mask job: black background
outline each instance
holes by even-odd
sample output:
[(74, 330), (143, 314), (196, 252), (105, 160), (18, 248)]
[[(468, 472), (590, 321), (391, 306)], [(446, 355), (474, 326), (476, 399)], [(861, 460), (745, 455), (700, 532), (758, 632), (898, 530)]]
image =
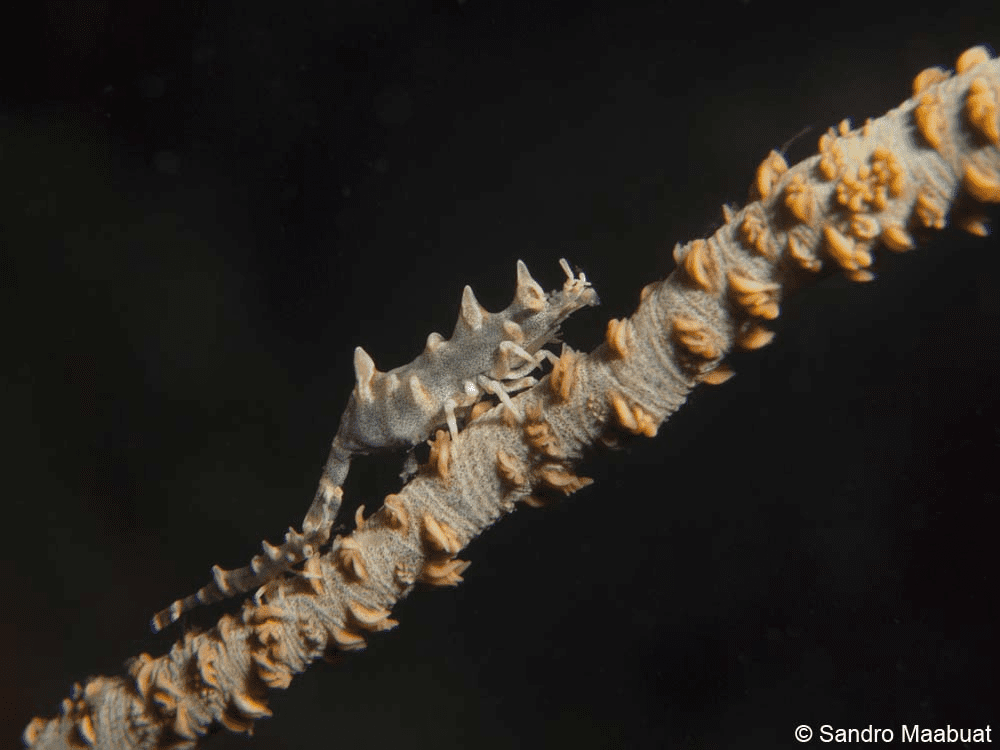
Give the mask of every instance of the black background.
[[(808, 127), (788, 148), (789, 162), (807, 157), (828, 125), (882, 114), (908, 96), (913, 75), (978, 43), (1000, 44), (1000, 10), (957, 3), (927, 11), (857, 4), (844, 11), (763, 3), (527, 3), (114, 2), (46, 0), (3, 12), (0, 95), (0, 249), (2, 253), (4, 498), (3, 743), (9, 746), (33, 714), (54, 715), (74, 680), (118, 672), (129, 655), (165, 652), (178, 630), (148, 636), (149, 615), (207, 582), (211, 564), (236, 567), (303, 517), (352, 382), (351, 351), (362, 343), (384, 370), (413, 358), (432, 329), (449, 335), (466, 282), (489, 310), (505, 307), (514, 289), (514, 260), (523, 258), (546, 289), (561, 283), (560, 256), (585, 269), (604, 301), (567, 324), (565, 340), (587, 350), (600, 342), (606, 319), (630, 313), (642, 285), (670, 271), (672, 244), (714, 232), (723, 202), (742, 203), (758, 161)], [(596, 484), (548, 511), (520, 510), (470, 545), (465, 585), (415, 594), (396, 608), (401, 626), (337, 668), (319, 663), (270, 700), (276, 717), (258, 723), (254, 740), (220, 734), (208, 748), (390, 747), (791, 747), (796, 724), (890, 727), (997, 724), (998, 351), (997, 241), (946, 230), (916, 253), (882, 258), (872, 285), (829, 279), (785, 303), (773, 346), (734, 359), (739, 376), (722, 387), (699, 389), (657, 436), (585, 464)], [(347, 485), (354, 505), (392, 491), (398, 460), (357, 462)], [(188, 621), (206, 625), (227, 608), (219, 604)]]

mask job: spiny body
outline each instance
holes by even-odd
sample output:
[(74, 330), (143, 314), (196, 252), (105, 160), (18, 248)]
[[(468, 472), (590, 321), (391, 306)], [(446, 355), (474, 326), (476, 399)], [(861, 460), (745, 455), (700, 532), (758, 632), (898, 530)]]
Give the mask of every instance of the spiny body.
[(535, 385), (536, 379), (530, 375), (550, 353), (542, 348), (557, 341), (561, 323), (576, 310), (600, 303), (596, 293), (582, 273), (575, 277), (565, 259), (559, 261), (567, 276), (562, 289), (546, 294), (520, 259), (517, 263), (517, 285), (513, 301), (505, 310), (491, 314), (480, 305), (468, 285), (463, 292), (459, 317), (450, 340), (435, 332), (428, 335), (424, 351), (411, 362), (387, 372), (378, 371), (371, 357), (359, 346), (354, 355), (356, 384), (341, 419), (311, 507), (305, 517), (302, 534), (290, 527), (280, 547), (263, 542), (264, 554), (255, 556), (250, 565), (230, 572), (214, 565), (212, 583), (154, 615), (150, 624), (155, 633), (200, 604), (208, 604), (264, 585), (294, 565), (314, 556), (328, 540), (341, 503), (343, 484), (355, 455), (411, 449), (446, 425), (454, 438), (458, 431), (458, 420), (468, 417), (471, 408), (487, 394), (494, 395), (520, 418), (508, 394)]

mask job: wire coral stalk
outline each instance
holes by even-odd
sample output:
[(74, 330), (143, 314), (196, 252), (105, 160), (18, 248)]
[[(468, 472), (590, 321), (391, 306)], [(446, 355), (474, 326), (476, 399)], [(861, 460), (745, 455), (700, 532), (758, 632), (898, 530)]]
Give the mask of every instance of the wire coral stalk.
[(441, 586), (457, 585), (468, 563), (457, 556), (468, 543), (520, 503), (539, 505), (589, 484), (574, 468), (585, 448), (597, 442), (614, 443), (621, 434), (653, 435), (698, 383), (721, 384), (731, 373), (722, 360), (733, 348), (759, 349), (773, 338), (765, 324), (778, 316), (783, 296), (820, 273), (839, 270), (857, 282), (870, 281), (874, 247), (883, 245), (895, 253), (910, 250), (925, 229), (942, 228), (950, 210), (956, 223), (976, 235), (987, 232), (980, 205), (1000, 201), (1000, 66), (983, 48), (972, 48), (958, 58), (955, 76), (935, 67), (916, 76), (913, 97), (883, 117), (853, 130), (846, 121), (820, 138), (818, 154), (791, 168), (773, 151), (760, 166), (752, 190), (756, 199), (740, 211), (728, 210), (725, 224), (711, 237), (676, 248), (677, 270), (641, 291), (639, 307), (630, 318), (609, 321), (605, 343), (587, 355), (566, 347), (550, 375), (514, 399), (515, 411), (502, 404), (476, 418), (454, 439), (442, 429), (432, 442), (430, 458), (415, 479), (368, 518), (359, 513), (355, 532), (335, 539), (330, 550), (260, 590), (238, 616), (226, 615), (208, 632), (189, 633), (164, 656), (140, 655), (129, 663), (127, 676), (94, 678), (74, 689), (56, 719), (34, 719), (24, 731), (24, 742), (32, 748), (192, 748), (216, 723), (234, 731), (249, 731), (255, 720), (268, 716), (266, 688), (284, 688), (315, 659), (333, 652), (363, 649), (370, 634), (395, 627), (391, 608), (420, 582)]

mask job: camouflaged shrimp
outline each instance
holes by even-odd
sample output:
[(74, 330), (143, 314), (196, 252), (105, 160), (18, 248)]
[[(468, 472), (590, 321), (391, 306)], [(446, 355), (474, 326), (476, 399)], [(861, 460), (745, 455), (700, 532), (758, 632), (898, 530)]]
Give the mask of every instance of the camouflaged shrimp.
[(565, 258), (559, 262), (568, 277), (561, 290), (546, 294), (521, 260), (517, 261), (517, 284), (513, 302), (501, 312), (491, 314), (479, 304), (469, 286), (464, 287), (459, 317), (450, 340), (435, 332), (428, 335), (424, 351), (411, 362), (387, 372), (378, 371), (371, 357), (360, 347), (355, 348), (354, 361), (356, 384), (343, 414), (311, 506), (303, 522), (302, 534), (290, 527), (281, 546), (262, 543), (264, 554), (255, 556), (249, 566), (228, 572), (218, 566), (212, 567), (213, 582), (152, 617), (151, 627), (155, 633), (200, 604), (208, 604), (264, 585), (294, 565), (313, 557), (328, 540), (341, 503), (343, 484), (355, 455), (406, 449), (411, 451), (401, 476), (404, 480), (416, 471), (412, 449), (446, 425), (453, 439), (459, 431), (459, 420), (468, 418), (471, 410), (487, 393), (496, 397), (520, 420), (521, 416), (508, 395), (537, 383), (530, 373), (554, 355), (542, 347), (558, 340), (559, 326), (575, 310), (600, 303), (598, 297), (583, 273), (574, 276)]

